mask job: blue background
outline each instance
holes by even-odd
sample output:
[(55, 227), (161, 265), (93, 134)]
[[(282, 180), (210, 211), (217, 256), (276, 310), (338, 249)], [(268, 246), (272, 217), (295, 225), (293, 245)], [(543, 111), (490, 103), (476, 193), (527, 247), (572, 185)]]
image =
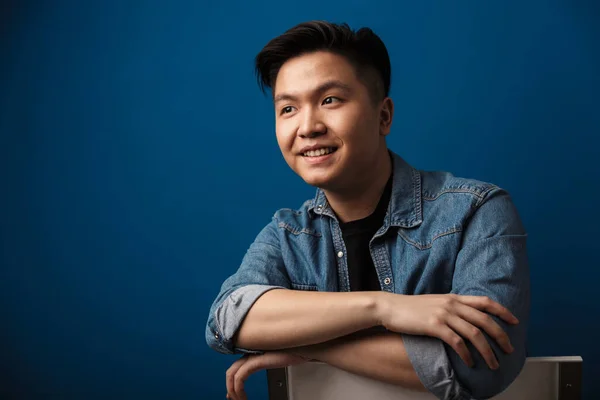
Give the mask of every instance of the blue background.
[[(593, 399), (594, 378), (600, 376), (598, 264), (600, 89), (600, 3), (592, 1), (530, 2), (476, 1), (443, 2), (351, 1), (262, 2), (150, 1), (4, 1), (0, 13), (0, 389), (4, 397), (25, 398), (225, 398), (225, 370), (236, 358), (215, 353), (205, 345), (204, 330), (208, 310), (223, 280), (235, 271), (250, 242), (279, 207), (297, 207), (315, 192), (289, 170), (276, 146), (271, 101), (260, 93), (253, 74), (253, 58), (267, 41), (297, 23), (314, 18), (372, 27), (387, 44), (393, 64), (392, 93), (397, 108), (389, 146), (418, 168), (449, 170), (457, 175), (494, 182), (510, 190), (528, 229), (533, 286), (530, 356), (583, 355), (585, 399)], [(247, 384), (250, 399), (267, 399), (265, 373), (258, 373)]]

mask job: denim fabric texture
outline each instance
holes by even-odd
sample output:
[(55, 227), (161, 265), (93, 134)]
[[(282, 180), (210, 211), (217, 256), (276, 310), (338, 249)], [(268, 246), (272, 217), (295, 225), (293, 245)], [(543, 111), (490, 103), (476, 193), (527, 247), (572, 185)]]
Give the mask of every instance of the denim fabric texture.
[[(390, 151), (393, 163), (393, 179), (392, 194), (384, 222), (369, 244), (382, 291), (410, 295), (455, 293), (465, 295), (487, 296), (508, 308), (521, 322), (517, 325), (508, 325), (498, 318), (492, 317), (508, 334), (515, 351), (508, 355), (484, 332), (499, 362), (500, 369), (490, 370), (477, 350), (467, 341), (475, 365), (469, 369), (452, 348), (437, 338), (402, 334), (407, 353), (416, 372), (426, 388), (440, 399), (471, 399), (488, 398), (504, 390), (520, 372), (526, 359), (526, 341), (530, 303), (529, 269), (526, 248), (526, 232), (508, 192), (493, 184), (456, 177), (446, 172), (426, 172), (415, 169), (396, 154)], [(237, 271), (224, 282), (210, 310), (206, 328), (206, 341), (211, 348), (224, 354), (263, 353), (255, 350), (238, 348), (232, 340), (248, 311), (259, 297), (267, 291), (276, 288), (299, 290), (336, 292), (349, 291), (349, 281), (345, 248), (339, 223), (323, 192), (317, 188), (316, 196), (297, 209), (279, 209), (249, 247)]]

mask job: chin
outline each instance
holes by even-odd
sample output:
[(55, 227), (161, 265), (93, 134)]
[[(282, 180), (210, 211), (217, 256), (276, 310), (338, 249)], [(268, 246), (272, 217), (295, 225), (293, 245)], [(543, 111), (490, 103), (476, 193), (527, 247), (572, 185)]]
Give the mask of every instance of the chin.
[(337, 165), (331, 165), (325, 168), (313, 168), (295, 164), (292, 168), (297, 175), (302, 178), (303, 181), (309, 185), (315, 187), (322, 189), (327, 189), (333, 187), (340, 177), (340, 171)]
[(310, 174), (306, 174), (300, 175), (303, 180), (309, 185), (322, 189), (326, 189), (332, 186), (334, 182), (333, 177), (329, 176), (318, 176), (318, 174)]
[(327, 186), (327, 182), (322, 180), (310, 179), (302, 179), (309, 185), (314, 187), (323, 189)]

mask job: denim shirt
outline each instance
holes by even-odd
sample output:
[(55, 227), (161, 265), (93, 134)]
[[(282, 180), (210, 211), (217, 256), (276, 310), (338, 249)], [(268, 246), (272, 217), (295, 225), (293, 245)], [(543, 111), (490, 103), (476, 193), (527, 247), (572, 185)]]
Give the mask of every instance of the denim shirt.
[[(526, 233), (509, 194), (494, 184), (460, 178), (446, 172), (427, 172), (417, 170), (391, 151), (393, 165), (392, 195), (383, 224), (370, 242), (370, 251), (383, 291), (408, 295), (455, 293), (464, 295), (487, 296), (508, 308), (521, 322), (517, 325), (510, 325), (496, 317), (492, 317), (507, 333), (515, 350), (508, 355), (484, 331), (501, 367), (491, 371), (477, 350), (466, 340), (475, 363), (474, 367), (468, 367), (450, 346), (435, 337), (401, 334), (410, 360), (423, 385), (440, 399), (456, 400), (492, 397), (507, 388), (520, 372), (526, 359), (526, 340), (530, 302), (529, 269), (526, 251)], [(251, 306), (266, 291), (276, 288), (311, 291), (345, 292), (350, 290), (345, 246), (338, 221), (322, 190), (317, 190), (316, 198), (306, 201), (299, 210), (283, 209), (276, 212), (271, 221), (258, 235), (247, 251), (238, 270), (224, 282), (210, 310), (206, 330), (206, 339), (209, 346), (218, 352), (229, 354), (262, 352), (236, 347), (233, 338)]]

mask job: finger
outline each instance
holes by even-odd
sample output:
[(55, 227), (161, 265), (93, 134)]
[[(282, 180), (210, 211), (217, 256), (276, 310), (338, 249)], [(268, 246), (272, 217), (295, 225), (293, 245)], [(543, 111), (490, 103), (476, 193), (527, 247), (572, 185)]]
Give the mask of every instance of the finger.
[(505, 321), (512, 324), (517, 324), (520, 322), (518, 320), (507, 308), (485, 296), (474, 296), (458, 295), (457, 299), (461, 302), (482, 311), (485, 311), (499, 317)]
[(235, 395), (234, 381), (235, 375), (241, 366), (248, 360), (248, 356), (243, 356), (243, 357), (234, 362), (226, 372), (226, 381), (227, 391), (228, 397), (234, 400), (239, 400)]
[(499, 368), (499, 364), (492, 349), (484, 335), (480, 329), (459, 317), (453, 316), (448, 318), (448, 324), (453, 330), (464, 338), (467, 338), (475, 347), (483, 357), (490, 369), (495, 370)]
[(238, 400), (237, 396), (235, 395), (234, 380), (236, 373), (243, 364), (247, 361), (247, 357), (245, 356), (233, 363), (226, 373), (226, 377), (227, 393), (229, 398), (233, 400)]
[(234, 383), (236, 393), (240, 400), (247, 400), (247, 396), (244, 388), (245, 382), (251, 375), (261, 370), (266, 368), (273, 363), (273, 357), (277, 355), (273, 353), (267, 354), (268, 353), (258, 356), (252, 357), (240, 367), (235, 376)]
[(472, 367), (473, 363), (472, 357), (469, 351), (463, 338), (447, 326), (437, 330), (437, 334), (436, 336), (451, 346), (460, 357), (464, 361), (467, 366)]
[(505, 352), (509, 354), (514, 351), (514, 349), (507, 334), (493, 318), (489, 315), (469, 306), (457, 307), (456, 314), (464, 320), (477, 327), (482, 329), (496, 341)]
[(244, 371), (240, 369), (236, 374), (234, 381), (234, 389), (235, 399), (238, 400), (247, 400), (246, 392), (244, 387), (247, 376), (244, 376)]
[(244, 388), (245, 382), (252, 373), (256, 372), (261, 369), (261, 360), (264, 360), (266, 355), (260, 355), (262, 356), (252, 357), (238, 369), (235, 375), (234, 380), (234, 391), (236, 395), (239, 400), (247, 400), (247, 396)]

